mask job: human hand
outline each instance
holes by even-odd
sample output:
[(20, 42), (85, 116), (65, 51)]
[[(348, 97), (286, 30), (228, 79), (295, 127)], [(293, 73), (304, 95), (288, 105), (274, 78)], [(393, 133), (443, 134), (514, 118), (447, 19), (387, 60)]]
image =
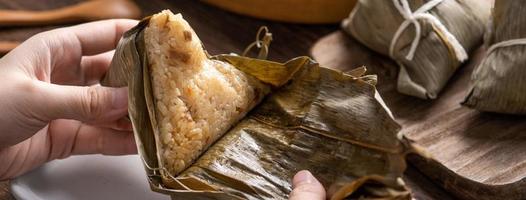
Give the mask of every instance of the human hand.
[(16, 177), (50, 160), (64, 158), (76, 154), (91, 154), (98, 153), (116, 155), (136, 153), (136, 149), (130, 123), (124, 118), (127, 114), (127, 89), (103, 87), (96, 85), (108, 68), (115, 47), (123, 33), (138, 23), (133, 20), (107, 20), (54, 30), (35, 35), (3, 57), (0, 62), (0, 180)]
[(326, 199), (326, 194), (325, 190), (323, 186), (310, 172), (306, 170), (302, 170), (295, 175), (292, 182), (293, 184), (293, 189), (289, 196), (289, 200), (322, 200)]

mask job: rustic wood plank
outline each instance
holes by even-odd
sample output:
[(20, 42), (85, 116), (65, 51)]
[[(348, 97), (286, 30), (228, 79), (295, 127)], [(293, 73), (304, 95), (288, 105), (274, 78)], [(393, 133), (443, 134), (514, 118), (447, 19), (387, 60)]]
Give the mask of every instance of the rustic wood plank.
[(423, 100), (403, 95), (396, 92), (397, 65), (387, 58), (369, 50), (351, 37), (342, 32), (338, 31), (323, 38), (313, 47), (312, 54), (323, 66), (330, 66), (345, 71), (363, 65), (367, 66), (371, 74), (378, 74), (379, 78), (378, 89), (387, 104), (391, 109), (396, 119), (403, 127), (402, 131), (407, 137), (423, 147), (432, 155), (432, 159), (426, 160), (421, 157), (414, 156), (410, 159), (419, 169), (446, 188), (454, 192), (458, 197), (472, 199), (526, 199), (526, 133), (526, 117), (486, 113), (482, 113), (459, 105), (465, 96), (472, 70), (480, 61), (484, 53), (483, 49), (476, 50), (470, 61), (459, 70), (436, 100)]
[[(255, 39), (255, 34), (260, 26), (267, 25), (274, 35), (274, 40), (270, 48), (270, 59), (282, 61), (298, 56), (309, 55), (311, 46), (321, 37), (338, 29), (338, 25), (300, 25), (274, 22), (236, 15), (196, 1), (180, 0), (138, 0), (137, 2), (143, 10), (143, 15), (150, 15), (164, 9), (170, 9), (176, 12), (181, 12), (196, 30), (208, 50), (212, 54), (235, 52), (240, 53), (250, 43)], [(413, 167), (409, 166), (405, 174), (404, 179), (411, 189), (413, 196), (417, 199), (454, 199), (445, 191), (439, 187)], [(0, 0), (0, 9), (32, 9), (39, 10), (55, 8), (72, 4), (82, 0), (28, 0), (22, 1)], [(39, 32), (62, 26), (47, 26), (45, 27), (36, 27), (0, 28), (0, 40), (22, 41)], [(0, 200), (10, 200), (14, 199), (9, 191), (7, 182), (0, 182)]]
[(430, 179), (422, 174), (415, 166), (409, 165), (406, 171), (405, 171), (403, 179), (411, 191), (411, 194), (414, 199), (421, 200), (451, 200), (455, 199), (455, 198), (435, 183)]

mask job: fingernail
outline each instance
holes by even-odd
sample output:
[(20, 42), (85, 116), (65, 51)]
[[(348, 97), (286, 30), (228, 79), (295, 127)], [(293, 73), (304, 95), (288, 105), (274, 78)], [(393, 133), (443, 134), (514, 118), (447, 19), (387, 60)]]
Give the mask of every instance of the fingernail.
[(310, 172), (306, 170), (302, 170), (295, 175), (293, 179), (293, 185), (295, 186), (304, 184), (308, 184), (313, 182), (313, 176)]
[(127, 108), (128, 104), (128, 91), (127, 87), (125, 87), (121, 88), (115, 89), (112, 96), (113, 96), (112, 103), (112, 108), (117, 109)]

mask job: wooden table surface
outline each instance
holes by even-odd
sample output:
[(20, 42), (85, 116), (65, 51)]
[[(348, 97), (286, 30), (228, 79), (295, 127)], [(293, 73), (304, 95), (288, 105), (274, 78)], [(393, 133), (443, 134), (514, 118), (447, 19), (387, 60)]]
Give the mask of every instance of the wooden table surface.
[[(234, 14), (191, 0), (136, 0), (143, 11), (143, 15), (150, 15), (164, 9), (170, 9), (174, 12), (181, 12), (194, 28), (210, 54), (214, 54), (234, 52), (240, 53), (250, 43), (254, 41), (258, 28), (263, 25), (268, 26), (274, 37), (274, 40), (271, 45), (269, 59), (280, 61), (284, 61), (297, 56), (308, 55), (313, 44), (320, 38), (338, 29), (339, 25), (299, 25), (273, 22), (246, 17)], [(413, 196), (417, 199), (453, 199), (453, 197), (422, 174), (414, 166), (409, 166), (403, 178), (411, 188)], [(80, 0), (26, 0), (22, 1), (0, 0), (0, 9), (31, 9), (36, 10), (49, 9), (72, 4)], [(58, 26), (49, 26), (45, 27), (0, 27), (0, 40), (22, 41), (39, 32), (55, 28)], [(9, 200), (14, 199), (9, 190), (8, 181), (0, 182), (0, 200)]]

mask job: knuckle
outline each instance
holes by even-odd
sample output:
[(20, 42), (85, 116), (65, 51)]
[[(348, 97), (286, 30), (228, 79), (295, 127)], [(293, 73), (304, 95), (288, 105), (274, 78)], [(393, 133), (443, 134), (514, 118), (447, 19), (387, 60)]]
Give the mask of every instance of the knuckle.
[(28, 95), (33, 95), (38, 94), (38, 90), (35, 84), (36, 83), (34, 83), (30, 81), (16, 81), (18, 82), (14, 84), (14, 90), (12, 91), (20, 91), (19, 94)]
[(84, 97), (84, 101), (83, 105), (86, 116), (89, 121), (94, 121), (102, 116), (104, 111), (103, 105), (104, 99), (104, 93), (103, 95), (104, 89), (103, 91), (100, 87), (94, 86), (90, 86), (86, 91), (87, 94), (83, 95)]
[(49, 41), (54, 41), (56, 38), (58, 33), (55, 31), (45, 31), (47, 32), (42, 32), (35, 35), (31, 37), (28, 41), (29, 41), (34, 45), (38, 45), (47, 47), (51, 46), (50, 44), (51, 42)]
[(21, 81), (19, 82), (14, 84), (12, 90), (10, 90), (12, 93), (8, 95), (13, 97), (13, 99), (17, 99), (17, 101), (16, 105), (32, 105), (30, 101), (41, 98), (38, 96), (40, 93), (39, 89), (33, 82), (29, 81)]
[(52, 32), (48, 31), (44, 32), (42, 32), (38, 33), (31, 37), (30, 38), (29, 40), (37, 40), (41, 41), (52, 36)]

